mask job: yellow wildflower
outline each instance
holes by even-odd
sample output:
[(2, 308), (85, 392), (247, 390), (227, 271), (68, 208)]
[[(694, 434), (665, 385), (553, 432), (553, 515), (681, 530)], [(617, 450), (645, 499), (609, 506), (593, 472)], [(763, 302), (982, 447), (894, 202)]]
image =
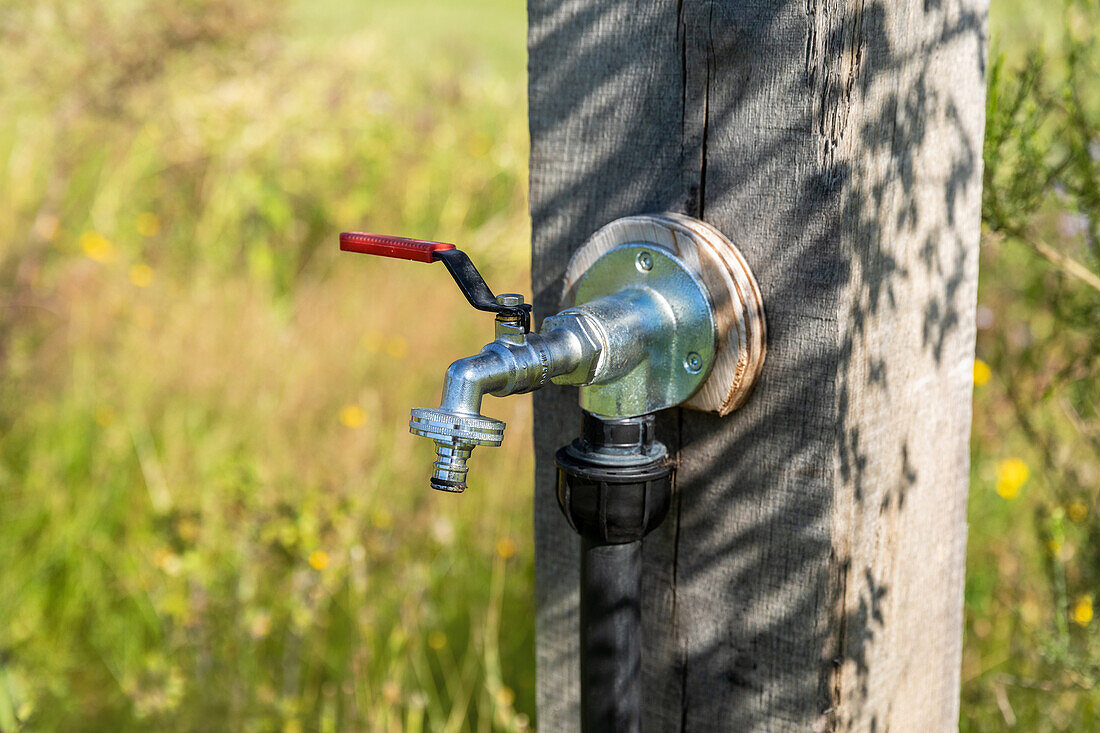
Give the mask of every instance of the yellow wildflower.
[(408, 348), (406, 340), (398, 335), (387, 340), (385, 346), (385, 350), (388, 355), (393, 358), (398, 359), (404, 358), (407, 354)]
[(114, 260), (116, 256), (116, 251), (114, 245), (102, 235), (93, 231), (87, 231), (82, 234), (79, 241), (81, 248), (86, 256), (97, 262), (104, 263), (108, 263)]
[(330, 561), (329, 555), (323, 550), (316, 550), (310, 554), (308, 561), (312, 568), (318, 571), (324, 570), (328, 565)]
[(144, 288), (149, 287), (153, 282), (155, 275), (154, 270), (148, 265), (143, 263), (139, 263), (132, 266), (129, 270), (129, 279), (136, 287)]
[(1047, 542), (1047, 547), (1051, 555), (1056, 559), (1060, 557), (1062, 552), (1062, 543), (1057, 540), (1051, 540)]
[(339, 421), (346, 427), (354, 429), (360, 428), (365, 424), (367, 415), (365, 410), (359, 405), (350, 404), (342, 407), (339, 413)]
[(510, 537), (505, 537), (498, 540), (496, 544), (496, 551), (499, 557), (503, 559), (508, 559), (514, 556), (516, 551), (516, 544)]
[(975, 386), (982, 386), (989, 382), (992, 372), (988, 364), (982, 360), (976, 358), (973, 367), (973, 379)]
[(1086, 520), (1088, 513), (1088, 509), (1087, 505), (1080, 501), (1074, 501), (1068, 508), (1068, 514), (1071, 520), (1078, 523), (1084, 522)]
[(1077, 599), (1072, 612), (1073, 620), (1079, 625), (1083, 627), (1088, 625), (1092, 620), (1094, 613), (1092, 597), (1087, 596), (1082, 596)]
[(161, 225), (159, 218), (155, 213), (149, 212), (145, 212), (138, 215), (135, 222), (135, 227), (139, 234), (146, 237), (151, 237), (156, 235), (160, 231)]
[(996, 481), (995, 490), (1003, 498), (1009, 500), (1016, 498), (1019, 494), (1021, 488), (1029, 477), (1029, 469), (1027, 465), (1022, 459), (1013, 457), (1000, 461), (996, 468)]
[(442, 631), (436, 630), (429, 633), (427, 640), (428, 645), (434, 650), (438, 651), (443, 649), (447, 643), (447, 637)]
[(506, 686), (502, 686), (497, 690), (496, 699), (498, 704), (503, 707), (509, 707), (513, 704), (515, 697), (513, 690)]
[(302, 733), (303, 729), (302, 723), (298, 720), (293, 718), (288, 720), (283, 724), (282, 733)]

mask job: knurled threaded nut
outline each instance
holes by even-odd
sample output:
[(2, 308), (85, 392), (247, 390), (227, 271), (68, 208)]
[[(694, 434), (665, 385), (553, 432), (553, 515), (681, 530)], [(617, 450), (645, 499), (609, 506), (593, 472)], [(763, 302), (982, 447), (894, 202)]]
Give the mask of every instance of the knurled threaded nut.
[(416, 408), (411, 411), (410, 431), (414, 434), (457, 447), (466, 447), (471, 448), (477, 445), (499, 446), (503, 439), (503, 434), (506, 426), (504, 422), (490, 418), (460, 414), (437, 408)]
[(539, 333), (544, 335), (553, 330), (566, 329), (579, 338), (583, 343), (584, 352), (592, 355), (579, 364), (572, 372), (551, 378), (552, 383), (562, 385), (582, 385), (591, 383), (599, 372), (605, 345), (600, 330), (583, 311), (568, 309), (544, 319)]

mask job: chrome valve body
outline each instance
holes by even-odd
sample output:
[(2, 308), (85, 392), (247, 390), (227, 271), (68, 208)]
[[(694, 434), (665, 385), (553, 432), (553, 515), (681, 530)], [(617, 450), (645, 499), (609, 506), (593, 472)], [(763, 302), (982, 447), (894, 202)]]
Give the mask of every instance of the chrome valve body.
[(475, 309), (496, 314), (495, 338), (476, 354), (453, 362), (446, 372), (440, 406), (412, 410), (410, 432), (434, 440), (437, 456), (430, 485), (438, 489), (460, 493), (466, 488), (467, 462), (475, 446), (500, 446), (506, 424), (480, 414), (483, 397), (526, 393), (550, 384), (579, 386), (581, 408), (598, 419), (634, 418), (679, 405), (724, 415), (743, 404), (762, 367), (766, 341), (761, 291), (738, 248), (718, 230), (704, 222), (674, 213), (627, 216), (602, 226), (573, 255), (563, 275), (563, 298), (570, 306), (544, 319), (538, 332), (532, 333), (532, 309), (520, 294), (494, 294), (466, 253), (449, 243), (359, 232), (340, 233), (342, 251), (427, 263), (442, 263), (469, 304)]
[[(487, 394), (500, 397), (533, 391), (550, 383), (582, 386), (582, 404), (588, 412), (613, 417), (637, 416), (676, 405), (688, 398), (707, 378), (715, 349), (715, 316), (706, 288), (676, 256), (660, 247), (625, 244), (621, 251), (613, 250), (592, 267), (593, 279), (583, 287), (585, 301), (544, 320), (539, 333), (527, 333), (517, 318), (507, 312), (497, 314), (496, 337), (477, 354), (452, 362), (446, 373), (440, 407), (413, 409), (409, 431), (435, 441), (437, 456), (430, 484), (437, 489), (459, 492), (466, 488), (467, 462), (474, 447), (501, 445), (505, 423), (481, 415), (482, 398)], [(522, 295), (497, 295), (499, 305), (515, 308), (523, 305)]]

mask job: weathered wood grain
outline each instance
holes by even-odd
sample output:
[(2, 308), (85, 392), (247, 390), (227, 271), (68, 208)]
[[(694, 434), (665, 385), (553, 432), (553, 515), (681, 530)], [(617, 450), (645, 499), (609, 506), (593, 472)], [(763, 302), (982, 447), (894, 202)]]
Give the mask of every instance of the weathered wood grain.
[[(680, 455), (677, 495), (669, 520), (646, 541), (645, 695), (648, 730), (945, 730), (956, 726), (981, 158), (985, 32), (985, 0), (775, 0), (758, 2), (528, 0), (533, 278), (539, 318), (557, 310), (562, 274), (571, 253), (595, 230), (618, 216), (670, 210), (701, 217), (738, 242), (764, 293), (768, 322), (767, 362), (749, 401), (727, 418), (684, 410), (661, 416), (662, 436)], [(576, 540), (560, 516), (553, 497), (553, 450), (573, 436), (578, 422), (576, 393), (554, 388), (535, 395), (539, 725), (544, 732), (577, 729)]]

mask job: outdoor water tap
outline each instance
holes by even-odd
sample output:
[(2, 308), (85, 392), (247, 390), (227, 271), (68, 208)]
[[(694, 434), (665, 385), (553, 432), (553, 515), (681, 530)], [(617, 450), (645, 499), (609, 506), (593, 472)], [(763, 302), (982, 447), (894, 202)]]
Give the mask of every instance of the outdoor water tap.
[(496, 313), (495, 338), (474, 355), (454, 361), (446, 371), (439, 407), (412, 409), (409, 431), (435, 441), (437, 457), (430, 483), (436, 489), (461, 493), (466, 488), (467, 462), (475, 446), (500, 446), (506, 423), (481, 414), (482, 399), (487, 393), (498, 397), (529, 392), (551, 384), (585, 386), (581, 402), (587, 411), (604, 416), (638, 416), (679, 404), (695, 392), (709, 374), (716, 348), (716, 316), (710, 295), (700, 278), (669, 249), (647, 243), (625, 244), (599, 258), (586, 272), (578, 304), (543, 320), (538, 332), (531, 332), (530, 306), (520, 294), (494, 295), (467, 255), (452, 244), (354, 232), (341, 234), (341, 250), (427, 262), (442, 261), (473, 308)]
[(532, 391), (556, 377), (573, 384), (578, 377), (589, 373), (600, 352), (600, 344), (579, 317), (563, 320), (559, 327), (536, 334), (530, 331), (530, 307), (519, 294), (494, 295), (465, 253), (450, 244), (352, 232), (341, 234), (341, 250), (427, 262), (442, 261), (470, 304), (477, 309), (496, 313), (495, 338), (477, 354), (455, 361), (446, 372), (441, 403), (438, 408), (418, 408), (411, 411), (410, 432), (434, 440), (438, 457), (430, 483), (433, 488), (459, 493), (466, 488), (467, 461), (476, 445), (497, 446), (502, 442), (506, 423), (480, 414), (484, 394), (502, 396)]
[(581, 537), (579, 616), (582, 733), (642, 730), (642, 542), (668, 514), (674, 490), (674, 458), (657, 436), (657, 411), (680, 405), (725, 415), (744, 403), (765, 359), (765, 329), (762, 296), (748, 265), (734, 244), (710, 225), (675, 213), (626, 217), (605, 225), (576, 251), (564, 274), (563, 310), (543, 320), (537, 332), (531, 330), (530, 307), (519, 294), (494, 295), (467, 256), (450, 244), (358, 233), (341, 234), (343, 250), (430, 262), (442, 261), (473, 307), (496, 313), (495, 338), (474, 355), (454, 361), (446, 371), (440, 407), (412, 409), (410, 432), (433, 439), (437, 454), (430, 486), (457, 493), (466, 489), (467, 462), (475, 446), (501, 444), (505, 423), (481, 414), (483, 395), (503, 396), (533, 391), (551, 383), (580, 386), (582, 421), (579, 437), (556, 452), (558, 503), (567, 521)]

